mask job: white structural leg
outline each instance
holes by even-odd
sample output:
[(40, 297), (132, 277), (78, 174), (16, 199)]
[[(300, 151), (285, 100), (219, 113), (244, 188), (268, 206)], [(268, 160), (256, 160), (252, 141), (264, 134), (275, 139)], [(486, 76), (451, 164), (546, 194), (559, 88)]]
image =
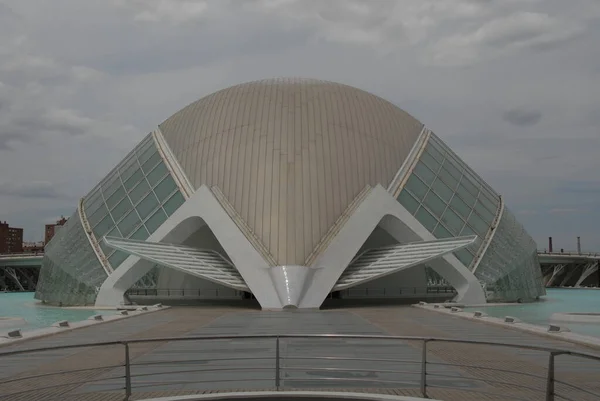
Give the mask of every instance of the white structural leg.
[[(348, 219), (326, 248), (315, 261), (312, 267), (316, 268), (313, 278), (300, 302), (300, 307), (307, 308), (318, 308), (336, 284), (359, 250), (373, 231), (378, 225), (383, 228), (400, 243), (435, 240), (436, 238), (424, 227), (395, 199), (379, 184), (371, 191)], [(473, 304), (478, 303), (485, 303), (485, 294), (477, 278), (457, 259), (452, 255), (446, 255), (429, 263), (433, 269), (446, 279), (458, 292), (457, 301)]]
[[(263, 308), (268, 309), (278, 309), (282, 308), (280, 297), (272, 282), (269, 272), (269, 266), (223, 209), (208, 187), (202, 186), (155, 232), (148, 238), (148, 242), (160, 242), (178, 244), (182, 243), (195, 232), (205, 224), (209, 227), (241, 275), (243, 279)], [(97, 297), (96, 306), (111, 306), (122, 303), (125, 292), (152, 268), (153, 263), (135, 256), (130, 256), (112, 273), (102, 285)]]
[(575, 266), (572, 266), (574, 267), (570, 269), (564, 277), (559, 286), (560, 287), (562, 287), (566, 285), (573, 276), (579, 269)]
[(555, 265), (553, 269), (553, 272), (550, 278), (547, 282), (546, 284), (547, 286), (551, 286), (556, 278), (562, 273), (566, 265), (567, 264), (558, 264), (560, 265)]
[[(318, 308), (332, 290), (360, 284), (426, 261), (458, 291), (458, 300), (467, 303), (485, 303), (485, 296), (478, 279), (450, 253), (473, 242), (476, 237), (437, 240), (399, 203), (382, 186), (374, 187), (345, 221), (335, 236), (314, 260), (312, 266), (270, 266), (226, 212), (208, 187), (202, 186), (145, 242), (106, 238), (105, 243), (131, 255), (103, 283), (96, 301), (96, 306), (111, 306), (123, 302), (124, 293), (149, 271), (155, 263), (237, 289), (249, 289), (264, 309), (281, 309), (285, 307)], [(384, 255), (384, 260), (357, 270), (355, 266), (339, 281), (363, 244), (378, 225), (403, 245), (395, 247), (393, 264), (390, 255)], [(205, 224), (209, 227), (231, 261), (214, 259), (214, 255), (192, 246), (170, 245), (181, 244)], [(240, 276), (232, 274), (234, 265)]]
[(582, 274), (578, 280), (575, 285), (575, 287), (578, 287), (592, 274), (599, 270), (600, 261), (595, 261), (597, 262), (592, 262), (587, 264), (584, 269), (582, 273)]

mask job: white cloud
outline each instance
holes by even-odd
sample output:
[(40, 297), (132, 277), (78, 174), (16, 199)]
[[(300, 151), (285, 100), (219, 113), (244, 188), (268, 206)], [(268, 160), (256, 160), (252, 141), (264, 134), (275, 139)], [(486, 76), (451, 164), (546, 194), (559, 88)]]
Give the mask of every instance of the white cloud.
[(552, 48), (582, 33), (583, 27), (574, 22), (564, 21), (543, 13), (527, 12), (517, 12), (510, 15), (487, 21), (476, 29), (467, 33), (461, 33), (442, 39), (433, 46), (431, 58), (433, 63), (455, 65), (471, 64), (482, 59), (494, 58), (510, 52), (526, 49), (533, 50), (537, 49)]
[(136, 21), (153, 22), (170, 22), (175, 24), (195, 20), (204, 15), (208, 9), (208, 5), (206, 1), (196, 0), (179, 0), (175, 1), (169, 0), (128, 0), (126, 1), (119, 1), (120, 4), (130, 7), (134, 12), (134, 18)]

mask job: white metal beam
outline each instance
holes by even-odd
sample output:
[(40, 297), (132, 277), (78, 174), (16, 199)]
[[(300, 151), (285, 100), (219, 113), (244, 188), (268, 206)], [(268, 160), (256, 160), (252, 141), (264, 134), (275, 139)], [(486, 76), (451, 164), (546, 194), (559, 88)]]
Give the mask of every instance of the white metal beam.
[(358, 285), (426, 262), (470, 245), (476, 240), (477, 236), (460, 237), (408, 243), (368, 250), (364, 252), (349, 265), (341, 275), (333, 289), (337, 291)]
[(226, 259), (216, 251), (172, 244), (142, 241), (112, 237), (105, 237), (104, 241), (106, 245), (124, 252), (161, 265), (177, 270), (241, 291), (249, 291), (248, 287), (237, 269)]

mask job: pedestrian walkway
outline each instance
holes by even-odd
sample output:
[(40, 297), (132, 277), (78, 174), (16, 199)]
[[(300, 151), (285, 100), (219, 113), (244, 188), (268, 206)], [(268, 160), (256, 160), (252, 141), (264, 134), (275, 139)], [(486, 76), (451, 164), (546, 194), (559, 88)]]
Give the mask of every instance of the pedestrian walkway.
[[(275, 338), (141, 343), (130, 345), (133, 398), (239, 390), (273, 390), (276, 355), (280, 361), (280, 387), (287, 389), (327, 389), (381, 392), (392, 394), (419, 396), (421, 342), (335, 338), (281, 338), (278, 345)], [(174, 308), (1, 348), (0, 353), (13, 350), (92, 342), (188, 336), (284, 335), (325, 334), (426, 336), (506, 342), (557, 347), (588, 352), (584, 347), (410, 307), (394, 306), (325, 311), (266, 312), (233, 308), (200, 307)], [(100, 348), (79, 348), (0, 357), (0, 381), (12, 380), (0, 384), (0, 395), (23, 392), (0, 400), (58, 399), (63, 400), (122, 400), (124, 384), (124, 345), (112, 345)], [(428, 393), (430, 397), (446, 400), (503, 400), (510, 396), (529, 400), (542, 399), (539, 392), (497, 383), (508, 382), (544, 391), (545, 379), (532, 379), (531, 374), (545, 378), (548, 354), (487, 346), (428, 342)], [(557, 377), (599, 392), (600, 364), (559, 356), (566, 359), (557, 364)], [(598, 399), (572, 390), (568, 393), (578, 401)], [(66, 370), (79, 371), (56, 376), (47, 374)], [(35, 379), (15, 380), (22, 377), (34, 375)], [(490, 368), (503, 369), (507, 372), (490, 371)]]

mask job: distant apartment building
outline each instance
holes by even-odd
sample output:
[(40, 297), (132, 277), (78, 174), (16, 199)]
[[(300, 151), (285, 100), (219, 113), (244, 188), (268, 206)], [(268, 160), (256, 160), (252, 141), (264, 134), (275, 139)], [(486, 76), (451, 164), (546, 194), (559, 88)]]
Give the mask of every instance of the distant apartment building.
[(23, 229), (21, 228), (10, 227), (9, 224), (5, 221), (0, 223), (0, 254), (9, 253), (19, 253), (23, 252)]
[(26, 253), (42, 253), (44, 250), (44, 244), (43, 240), (38, 242), (27, 242), (23, 243), (23, 252)]
[(49, 242), (54, 236), (59, 229), (66, 223), (67, 219), (63, 216), (61, 216), (61, 217), (56, 223), (50, 224), (46, 224), (45, 227), (45, 234), (44, 243), (48, 245)]

